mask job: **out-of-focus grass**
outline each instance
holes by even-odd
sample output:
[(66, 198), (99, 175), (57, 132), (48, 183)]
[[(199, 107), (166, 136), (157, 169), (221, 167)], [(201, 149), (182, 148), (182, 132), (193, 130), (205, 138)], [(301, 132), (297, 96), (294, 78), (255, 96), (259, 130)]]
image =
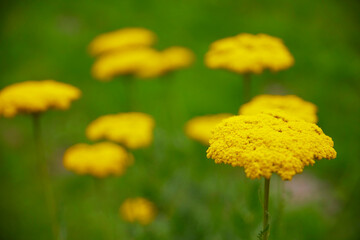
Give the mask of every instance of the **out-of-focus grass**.
[[(329, 190), (324, 199), (334, 203), (333, 211), (322, 208), (323, 202), (314, 200), (303, 204), (294, 204), (287, 200), (282, 208), (276, 189), (278, 178), (272, 183), (271, 218), (279, 227), (273, 226), (271, 239), (356, 239), (359, 234), (359, 200), (360, 136), (359, 30), (359, 3), (355, 1), (246, 1), (225, 0), (199, 1), (127, 1), (67, 1), (13, 1), (3, 2), (1, 18), (1, 88), (14, 82), (52, 78), (78, 86), (83, 92), (83, 97), (66, 112), (53, 111), (46, 113), (42, 119), (46, 144), (46, 154), (49, 159), (59, 207), (59, 218), (64, 239), (110, 239), (113, 234), (119, 239), (126, 238), (127, 226), (117, 215), (120, 204), (125, 197), (142, 196), (152, 199), (159, 208), (160, 215), (151, 226), (136, 231), (139, 239), (254, 239), (260, 227), (262, 213), (258, 195), (260, 181), (245, 179), (242, 169), (216, 165), (205, 157), (206, 148), (187, 139), (183, 133), (183, 124), (193, 116), (225, 112), (236, 113), (241, 103), (241, 77), (231, 73), (206, 69), (203, 63), (203, 56), (212, 41), (242, 32), (263, 33), (281, 37), (296, 59), (295, 67), (277, 74), (266, 73), (253, 77), (253, 95), (263, 93), (291, 93), (313, 102), (319, 107), (319, 124), (327, 135), (333, 137), (339, 158), (331, 161), (323, 160), (304, 170), (327, 184)], [(87, 123), (101, 115), (125, 110), (125, 89), (120, 80), (103, 84), (91, 78), (90, 70), (93, 59), (86, 54), (87, 45), (97, 34), (129, 26), (141, 26), (155, 31), (159, 37), (157, 48), (161, 49), (174, 45), (187, 46), (195, 52), (198, 60), (192, 68), (177, 72), (166, 79), (137, 82), (138, 110), (154, 115), (158, 123), (155, 132), (155, 142), (151, 148), (135, 152), (136, 162), (123, 177), (104, 179), (99, 190), (91, 177), (77, 176), (64, 170), (61, 162), (62, 154), (67, 147), (78, 142), (87, 142), (84, 133)], [(0, 200), (0, 239), (50, 239), (49, 224), (39, 183), (36, 179), (30, 117), (19, 116), (13, 119), (0, 119), (0, 183), (2, 196)], [(176, 131), (167, 134), (165, 111), (173, 111), (176, 116), (174, 123)], [(164, 84), (165, 80), (173, 80), (172, 109), (168, 109), (165, 99), (169, 87)], [(278, 214), (283, 207), (283, 215)]]

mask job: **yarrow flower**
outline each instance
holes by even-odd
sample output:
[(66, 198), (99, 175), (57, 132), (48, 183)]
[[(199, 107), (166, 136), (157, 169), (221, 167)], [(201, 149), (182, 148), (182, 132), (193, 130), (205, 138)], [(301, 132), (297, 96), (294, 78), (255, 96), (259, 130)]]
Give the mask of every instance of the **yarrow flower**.
[(254, 35), (246, 33), (242, 33), (233, 37), (230, 37), (219, 40), (211, 44), (210, 48), (205, 57), (205, 62), (208, 67), (214, 69), (224, 69), (243, 74), (250, 73), (254, 73), (258, 74), (263, 72), (265, 69), (269, 69), (274, 72), (286, 69), (290, 67), (294, 64), (294, 59), (293, 57), (281, 39), (264, 34), (260, 34)]
[(86, 174), (92, 175), (99, 178), (106, 177), (110, 175), (114, 175), (118, 176), (123, 174), (127, 167), (133, 163), (133, 156), (129, 153), (122, 147), (114, 143), (108, 142), (103, 142), (92, 145), (84, 144), (77, 144), (67, 149), (64, 155), (63, 159), (63, 163), (66, 169), (67, 169), (81, 175)]
[(278, 110), (276, 110), (253, 115), (242, 115), (236, 116), (226, 119), (216, 127), (210, 141), (210, 146), (207, 151), (207, 157), (214, 159), (216, 163), (221, 163), (230, 164), (236, 166), (244, 167), (247, 177), (254, 179), (262, 176), (269, 179), (273, 173), (279, 174), (283, 180), (291, 180), (294, 175), (302, 172), (304, 167), (315, 163), (315, 159), (319, 160), (324, 158), (333, 159), (336, 157), (336, 152), (333, 148), (334, 144), (331, 138), (325, 135), (321, 129), (315, 124), (297, 118)]
[(188, 121), (185, 126), (185, 132), (188, 137), (201, 143), (205, 145), (209, 145), (209, 140), (212, 134), (212, 131), (215, 127), (217, 125), (223, 120), (232, 116), (234, 116), (231, 114), (224, 113), (222, 114), (208, 115), (204, 116), (196, 117)]
[(120, 208), (120, 214), (124, 220), (133, 223), (133, 222), (137, 222), (143, 225), (147, 225), (149, 224), (155, 219), (156, 215), (156, 208), (154, 204), (148, 200), (144, 198), (139, 197), (137, 198), (129, 198), (125, 200), (122, 204)]
[(86, 130), (86, 136), (91, 140), (97, 140), (104, 139), (116, 142), (121, 144), (128, 148), (133, 149), (141, 148), (148, 146), (152, 143), (153, 139), (153, 131), (155, 123), (153, 118), (149, 115), (144, 113), (136, 112), (132, 112), (128, 113), (122, 113), (102, 116), (95, 120), (89, 124)]
[(90, 54), (95, 56), (117, 50), (121, 49), (141, 47), (147, 47), (153, 45), (156, 41), (157, 37), (152, 31), (142, 28), (124, 28), (111, 32), (102, 34), (98, 36), (91, 42), (89, 46), (89, 50)]
[(116, 51), (102, 56), (97, 59), (92, 68), (92, 75), (97, 79), (104, 81), (108, 81), (119, 75), (133, 75), (139, 78), (151, 78), (160, 76), (168, 72), (187, 67), (194, 61), (194, 54), (189, 50), (182, 47), (172, 47), (160, 52), (152, 48), (142, 47), (143, 48), (129, 49), (120, 51)]
[(0, 91), (0, 116), (8, 117), (12, 117), (20, 113), (40, 113), (52, 109), (59, 109), (64, 110), (69, 108), (72, 101), (81, 97), (81, 91), (77, 88), (68, 84), (63, 83), (52, 80), (44, 80), (42, 81), (29, 81), (18, 83), (16, 83), (6, 87)]
[(313, 103), (305, 101), (302, 99), (294, 95), (288, 95), (284, 96), (278, 95), (260, 95), (255, 97), (249, 102), (241, 106), (239, 110), (239, 114), (244, 115), (253, 115), (261, 112), (267, 110), (279, 109), (289, 114), (302, 119), (306, 121), (316, 123), (318, 119), (317, 116), (317, 107)]

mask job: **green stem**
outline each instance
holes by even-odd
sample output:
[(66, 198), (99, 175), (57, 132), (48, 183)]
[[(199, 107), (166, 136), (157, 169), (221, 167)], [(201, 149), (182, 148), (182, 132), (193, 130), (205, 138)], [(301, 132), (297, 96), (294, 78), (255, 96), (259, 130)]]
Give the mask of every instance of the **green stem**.
[(251, 97), (251, 78), (250, 74), (243, 74), (243, 103), (245, 103), (249, 101), (250, 101)]
[(125, 77), (123, 80), (125, 86), (126, 102), (127, 108), (126, 110), (130, 112), (133, 111), (135, 111), (136, 107), (135, 87), (135, 79), (131, 76), (127, 76), (129, 77)]
[(170, 132), (173, 133), (174, 127), (174, 122), (176, 118), (174, 112), (175, 108), (174, 99), (174, 84), (175, 84), (174, 80), (173, 75), (167, 75), (163, 80), (165, 87), (165, 91), (164, 89), (165, 95), (163, 100), (165, 100), (167, 105), (165, 106), (167, 107), (162, 110), (166, 113), (164, 115), (166, 116), (169, 129)]
[(113, 206), (109, 201), (110, 197), (108, 196), (112, 195), (108, 193), (107, 185), (104, 179), (93, 177), (94, 187), (94, 195), (95, 201), (97, 205), (98, 211), (99, 216), (96, 217), (99, 218), (102, 225), (103, 234), (107, 236), (106, 239), (115, 239), (116, 237), (116, 228), (115, 221), (117, 221), (113, 219), (112, 211), (111, 207)]
[(33, 121), (34, 139), (36, 147), (36, 151), (38, 163), (39, 171), (40, 169), (41, 184), (43, 185), (43, 189), (46, 203), (48, 211), (50, 215), (52, 228), (53, 238), (55, 239), (59, 239), (59, 228), (57, 220), (56, 210), (56, 206), (52, 187), (51, 182), (49, 171), (43, 152), (43, 143), (41, 135), (40, 114), (36, 113), (37, 114), (33, 114)]
[(269, 236), (269, 215), (268, 207), (269, 203), (269, 195), (270, 181), (270, 177), (269, 179), (265, 178), (264, 191), (264, 204), (263, 209), (264, 207), (263, 218), (263, 232), (262, 230), (263, 236), (263, 240), (267, 240)]

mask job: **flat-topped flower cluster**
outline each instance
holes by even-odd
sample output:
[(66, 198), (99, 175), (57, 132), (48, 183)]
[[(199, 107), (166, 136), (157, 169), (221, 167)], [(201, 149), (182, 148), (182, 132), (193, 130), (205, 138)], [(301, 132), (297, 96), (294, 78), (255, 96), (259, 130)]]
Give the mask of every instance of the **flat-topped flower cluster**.
[(102, 81), (110, 81), (115, 77), (121, 75), (130, 75), (144, 79), (157, 77), (178, 69), (185, 68), (192, 64), (194, 60), (194, 54), (187, 48), (176, 46), (168, 48), (162, 51), (157, 50), (151, 46), (156, 42), (156, 35), (147, 29), (139, 28), (127, 28), (100, 35), (93, 40), (89, 47), (90, 51), (93, 55), (98, 56), (92, 68), (92, 73), (95, 78)]
[(261, 113), (254, 115), (242, 115), (231, 117), (222, 121), (213, 131), (213, 135), (210, 139), (210, 146), (207, 151), (207, 157), (214, 159), (216, 163), (224, 163), (244, 167), (247, 177), (254, 179), (262, 176), (266, 178), (270, 178), (273, 172), (279, 174), (283, 180), (290, 180), (296, 174), (302, 172), (304, 167), (315, 163), (315, 160), (324, 158), (331, 159), (336, 158), (336, 152), (333, 148), (334, 144), (331, 138), (325, 135), (317, 125), (286, 114), (285, 112), (273, 110), (268, 112)]
[(217, 69), (224, 69), (243, 74), (250, 73), (254, 73), (258, 74), (263, 72), (266, 69), (276, 72), (277, 71), (289, 68), (294, 64), (294, 59), (293, 57), (281, 39), (265, 34), (259, 34), (255, 35), (246, 33), (243, 33), (238, 35), (218, 40), (211, 44), (210, 48), (206, 55), (205, 60), (206, 65), (210, 68)]

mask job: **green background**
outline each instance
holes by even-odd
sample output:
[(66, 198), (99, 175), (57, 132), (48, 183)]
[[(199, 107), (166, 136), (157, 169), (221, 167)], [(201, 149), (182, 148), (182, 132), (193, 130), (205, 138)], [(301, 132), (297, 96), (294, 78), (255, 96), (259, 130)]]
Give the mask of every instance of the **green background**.
[[(43, 135), (57, 202), (62, 239), (130, 239), (130, 231), (136, 239), (254, 239), (261, 228), (262, 212), (259, 196), (262, 181), (245, 179), (242, 169), (215, 164), (205, 156), (206, 147), (187, 139), (183, 132), (185, 122), (195, 116), (227, 112), (236, 114), (242, 102), (242, 77), (225, 71), (207, 69), (202, 61), (210, 43), (218, 39), (243, 32), (254, 33), (265, 33), (282, 38), (295, 58), (295, 65), (288, 70), (274, 74), (267, 72), (252, 77), (253, 95), (264, 93), (295, 94), (318, 105), (319, 126), (333, 138), (338, 155), (337, 159), (319, 161), (312, 167), (306, 167), (304, 174), (295, 176), (292, 182), (282, 183), (277, 175), (273, 177), (270, 203), (271, 239), (358, 239), (360, 232), (359, 205), (360, 191), (360, 84), (359, 79), (360, 63), (359, 52), (360, 3), (356, 1), (277, 0), (253, 1), (217, 0), (201, 1), (194, 0), (180, 1), (159, 0), (147, 1), (122, 0), (83, 1), (1, 1), (1, 58), (0, 89), (12, 83), (30, 80), (54, 79), (74, 85), (82, 89), (83, 95), (68, 111), (50, 111), (42, 116)], [(136, 81), (137, 110), (153, 115), (157, 122), (153, 147), (135, 151), (135, 163), (122, 177), (97, 180), (87, 176), (78, 176), (65, 170), (62, 165), (62, 156), (67, 147), (80, 142), (89, 142), (84, 135), (88, 123), (101, 115), (126, 111), (126, 90), (120, 78), (108, 83), (98, 82), (90, 76), (90, 69), (94, 59), (87, 54), (87, 45), (98, 34), (118, 29), (123, 27), (146, 27), (158, 35), (157, 49), (162, 49), (175, 45), (185, 46), (193, 50), (197, 59), (192, 67), (161, 78), (147, 81)], [(37, 172), (30, 116), (21, 115), (11, 119), (0, 119), (0, 239), (51, 239), (49, 220)], [(118, 208), (126, 197), (145, 196), (157, 205), (159, 213), (153, 224), (144, 228), (126, 224), (118, 215)]]

